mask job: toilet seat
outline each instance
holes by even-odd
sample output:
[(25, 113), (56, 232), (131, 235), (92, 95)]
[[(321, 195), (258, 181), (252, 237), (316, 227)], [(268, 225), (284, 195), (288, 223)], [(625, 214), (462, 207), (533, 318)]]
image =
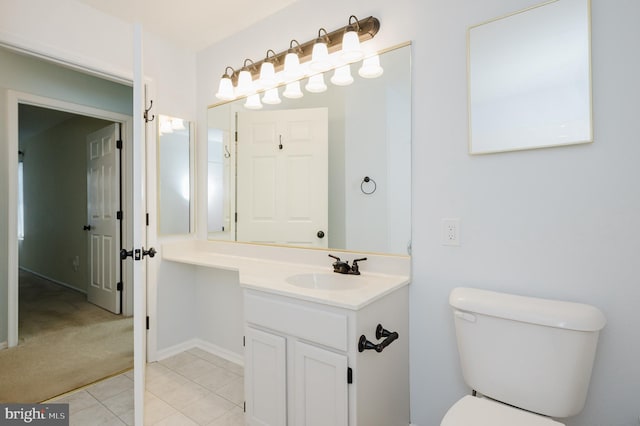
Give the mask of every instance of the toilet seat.
[(564, 425), (550, 418), (522, 410), (516, 408), (487, 398), (475, 397), (467, 395), (454, 404), (448, 411), (441, 422), (440, 426), (512, 426), (516, 425), (521, 426), (564, 426)]

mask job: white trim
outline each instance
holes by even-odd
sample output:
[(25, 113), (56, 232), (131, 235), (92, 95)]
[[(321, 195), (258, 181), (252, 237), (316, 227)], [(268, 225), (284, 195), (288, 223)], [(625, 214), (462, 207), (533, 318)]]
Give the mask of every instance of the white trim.
[(113, 64), (99, 62), (85, 57), (79, 57), (54, 46), (34, 42), (6, 32), (0, 32), (0, 46), (10, 50), (45, 60), (49, 62), (87, 74), (111, 81), (123, 84), (132, 87), (133, 77), (130, 70), (127, 71), (113, 68)]
[(201, 339), (194, 338), (167, 348), (157, 351), (157, 361), (160, 361), (187, 351), (197, 348), (231, 362), (240, 366), (244, 366), (244, 361), (243, 356)]
[(221, 347), (206, 341), (200, 339), (196, 339), (196, 347), (217, 356), (240, 366), (244, 366), (244, 359), (243, 355), (233, 352)]
[(4, 342), (0, 342), (0, 350), (3, 350), (8, 348), (8, 344), (7, 341), (2, 341)]
[(28, 272), (41, 278), (72, 290), (86, 295), (87, 291), (76, 287), (45, 275), (32, 270), (28, 268), (22, 267), (17, 267), (21, 270)]
[[(146, 124), (143, 117), (143, 111), (146, 107), (144, 93), (143, 50), (143, 34), (141, 24), (137, 23), (134, 25), (133, 44), (133, 127), (130, 162), (132, 172), (130, 182), (126, 187), (131, 189), (131, 207), (129, 216), (134, 218), (130, 228), (132, 232), (131, 247), (143, 247), (146, 243), (146, 228), (142, 222), (146, 208), (146, 181), (143, 176), (146, 172), (146, 164), (144, 155), (145, 149)], [(146, 262), (141, 262), (125, 262), (132, 270), (132, 282), (136, 284), (133, 288), (133, 301), (134, 319), (133, 323), (134, 345), (134, 420), (136, 425), (144, 425), (144, 415), (145, 373), (147, 351), (146, 308), (147, 304), (146, 273)]]
[[(8, 347), (15, 347), (18, 342), (18, 251), (17, 218), (17, 196), (18, 120), (18, 105), (22, 103), (49, 108), (121, 123), (125, 140), (132, 141), (133, 118), (127, 115), (28, 93), (11, 90), (7, 90), (7, 134), (8, 146), (7, 150), (8, 158), (13, 158), (17, 161), (8, 161), (7, 169), (8, 177), (8, 253), (7, 260), (8, 270), (7, 274), (8, 290), (8, 325)], [(125, 300), (133, 290), (133, 280), (127, 278), (123, 291), (123, 296)], [(130, 225), (130, 215), (125, 215), (121, 226), (126, 230)], [(127, 168), (122, 166), (124, 182), (127, 182), (127, 176), (132, 172)], [(123, 164), (130, 164), (125, 160), (128, 156), (125, 143), (123, 151)], [(125, 207), (129, 207), (127, 198), (123, 198), (125, 203)], [(125, 234), (125, 239), (122, 244), (129, 245)], [(124, 316), (129, 316), (132, 314), (123, 311)]]

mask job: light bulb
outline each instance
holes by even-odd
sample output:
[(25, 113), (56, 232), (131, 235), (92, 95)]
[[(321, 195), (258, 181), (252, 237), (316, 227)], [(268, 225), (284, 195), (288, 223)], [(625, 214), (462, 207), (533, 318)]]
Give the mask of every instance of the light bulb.
[(184, 120), (179, 118), (172, 118), (171, 121), (171, 126), (173, 130), (182, 130), (186, 129), (185, 125), (184, 124)]
[(349, 27), (349, 28), (344, 34), (342, 44), (342, 49), (340, 55), (342, 60), (346, 62), (354, 62), (359, 60), (364, 57), (364, 53), (360, 45), (358, 34), (353, 27)]
[(316, 71), (323, 72), (329, 70), (332, 66), (328, 51), (327, 44), (319, 38), (313, 46), (312, 54), (312, 58), (309, 66), (312, 71)]
[(257, 94), (252, 94), (248, 96), (245, 102), (244, 106), (245, 108), (255, 110), (264, 108), (260, 100), (259, 94), (255, 93)]
[(173, 130), (170, 119), (168, 118), (162, 117), (161, 120), (159, 130), (160, 134), (168, 134), (173, 132)]
[(260, 76), (258, 81), (258, 85), (263, 88), (272, 87), (276, 85), (275, 74), (275, 69), (273, 63), (265, 61), (261, 66)]
[(374, 78), (378, 77), (382, 75), (384, 71), (380, 64), (379, 57), (376, 53), (376, 55), (366, 58), (362, 61), (362, 65), (358, 72), (361, 77), (366, 78)]
[(262, 99), (262, 102), (266, 104), (276, 105), (281, 103), (281, 100), (278, 93), (278, 88), (273, 88), (266, 90), (266, 91)]
[(254, 90), (253, 85), (252, 77), (250, 72), (246, 70), (242, 70), (239, 74), (238, 81), (236, 89), (236, 96), (242, 96), (246, 95), (250, 93)]
[(295, 81), (287, 84), (285, 89), (282, 94), (285, 97), (291, 99), (296, 99), (300, 98), (304, 96), (302, 91), (301, 90), (300, 85), (300, 81)]
[(324, 81), (324, 74), (320, 73), (310, 77), (305, 87), (306, 90), (312, 93), (321, 93), (327, 90), (327, 87)]
[(345, 65), (335, 69), (334, 74), (331, 78), (330, 82), (336, 85), (341, 86), (345, 86), (351, 84), (354, 80), (351, 74), (350, 64)]
[(300, 78), (302, 76), (298, 54), (293, 52), (291, 52), (286, 54), (284, 62), (284, 72), (283, 72), (285, 80), (290, 81)]
[(218, 99), (226, 101), (235, 99), (235, 97), (232, 80), (226, 75), (220, 79), (218, 91), (215, 95)]

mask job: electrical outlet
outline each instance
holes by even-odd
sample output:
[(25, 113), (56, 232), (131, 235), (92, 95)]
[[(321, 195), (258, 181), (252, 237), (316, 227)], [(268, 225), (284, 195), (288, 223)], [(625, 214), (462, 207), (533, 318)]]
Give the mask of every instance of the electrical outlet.
[(442, 219), (442, 245), (453, 246), (460, 246), (460, 219), (456, 218), (449, 218), (447, 219)]

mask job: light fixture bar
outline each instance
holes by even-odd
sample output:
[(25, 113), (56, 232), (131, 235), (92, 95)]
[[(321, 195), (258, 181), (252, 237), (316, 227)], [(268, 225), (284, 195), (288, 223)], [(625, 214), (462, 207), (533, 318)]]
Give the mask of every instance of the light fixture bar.
[[(356, 22), (359, 28), (358, 37), (361, 43), (362, 42), (372, 39), (378, 32), (380, 28), (380, 23), (377, 18), (371, 16)], [(327, 34), (326, 35), (327, 46), (329, 53), (337, 52), (342, 46), (343, 36), (347, 29), (355, 24), (351, 23)], [(311, 60), (312, 50), (317, 38), (311, 40), (300, 45), (298, 52), (299, 60), (301, 64)], [(267, 58), (273, 63), (276, 72), (284, 70), (284, 60), (288, 49)], [(262, 60), (254, 63), (250, 70), (253, 80), (258, 80), (262, 63), (267, 59)], [(234, 84), (236, 84), (239, 73), (243, 68), (234, 70), (231, 78)]]

